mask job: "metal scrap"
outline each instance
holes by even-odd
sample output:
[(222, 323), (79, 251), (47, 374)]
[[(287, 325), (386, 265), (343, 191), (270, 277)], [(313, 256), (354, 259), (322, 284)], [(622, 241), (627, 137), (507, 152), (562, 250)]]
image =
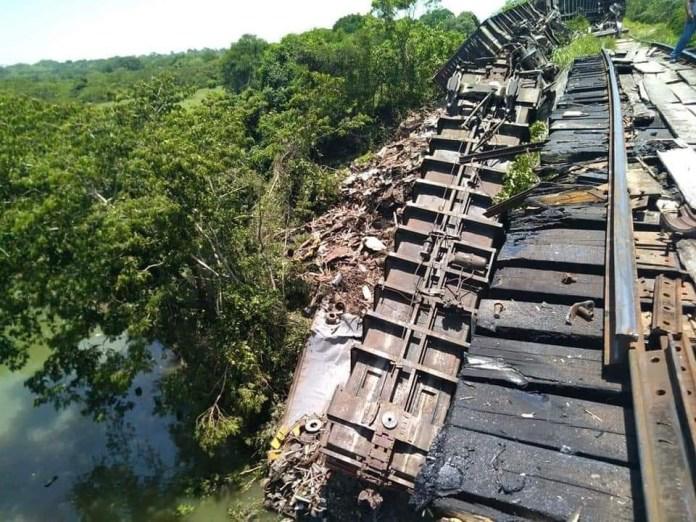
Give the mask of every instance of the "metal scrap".
[(294, 519), (304, 515), (319, 517), (326, 511), (326, 500), (322, 494), (330, 473), (324, 465), (319, 449), (319, 442), (324, 423), (320, 418), (304, 418), (289, 431), (272, 456), (269, 473), (264, 485), (265, 499), (265, 507), (276, 511)]
[(578, 302), (571, 305), (565, 319), (567, 325), (572, 325), (573, 321), (576, 316), (580, 316), (587, 321), (591, 321), (594, 317), (594, 303), (591, 299), (586, 301)]

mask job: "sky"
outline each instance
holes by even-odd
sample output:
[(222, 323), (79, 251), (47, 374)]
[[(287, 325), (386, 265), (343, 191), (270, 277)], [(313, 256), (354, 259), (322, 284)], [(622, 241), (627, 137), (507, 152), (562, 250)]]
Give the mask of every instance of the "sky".
[[(58, 61), (173, 52), (204, 48), (226, 48), (243, 34), (255, 34), (269, 41), (278, 41), (284, 34), (301, 32), (317, 27), (331, 27), (337, 19), (347, 14), (368, 12), (372, 0), (96, 0), (0, 0), (0, 65), (31, 63), (44, 59)], [(464, 10), (471, 10), (482, 20), (503, 6), (505, 0), (442, 0), (440, 4), (457, 14)]]

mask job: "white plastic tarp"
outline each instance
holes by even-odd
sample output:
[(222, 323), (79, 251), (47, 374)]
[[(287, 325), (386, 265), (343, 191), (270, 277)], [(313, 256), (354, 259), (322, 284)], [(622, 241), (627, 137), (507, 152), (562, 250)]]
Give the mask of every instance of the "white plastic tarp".
[(350, 374), (350, 354), (352, 343), (362, 335), (362, 322), (359, 317), (349, 314), (341, 314), (337, 324), (326, 324), (325, 311), (319, 310), (315, 316), (309, 338), (295, 372), (293, 382), (287, 402), (283, 424), (288, 428), (305, 415), (323, 415), (337, 386), (345, 384)]

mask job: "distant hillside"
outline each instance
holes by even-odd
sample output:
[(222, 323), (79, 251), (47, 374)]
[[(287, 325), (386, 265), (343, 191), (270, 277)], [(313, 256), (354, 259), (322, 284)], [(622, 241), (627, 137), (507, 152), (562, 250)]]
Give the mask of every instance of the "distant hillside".
[(220, 82), (220, 59), (225, 50), (202, 49), (179, 53), (116, 57), (106, 59), (60, 62), (45, 60), (32, 65), (20, 64), (0, 68), (0, 89), (53, 101), (63, 101), (72, 100), (96, 103), (114, 101), (127, 92), (137, 83), (144, 80), (149, 80), (152, 76), (166, 72), (173, 76), (177, 84), (194, 89), (217, 86)]

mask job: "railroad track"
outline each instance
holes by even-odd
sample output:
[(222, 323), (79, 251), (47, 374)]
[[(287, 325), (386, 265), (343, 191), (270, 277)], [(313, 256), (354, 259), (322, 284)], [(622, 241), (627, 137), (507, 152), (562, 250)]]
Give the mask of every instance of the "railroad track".
[[(350, 378), (336, 390), (327, 410), (320, 446), (327, 466), (361, 479), (368, 486), (410, 491), (418, 507), (429, 506), (441, 515), (486, 517), (492, 520), (696, 520), (696, 289), (696, 188), (678, 162), (696, 165), (690, 116), (696, 106), (696, 67), (690, 61), (668, 65), (664, 48), (620, 50), (575, 61), (559, 91), (547, 58), (563, 37), (558, 15), (537, 5), (520, 7), (486, 21), (434, 78), (447, 92), (448, 115), (440, 118), (411, 200), (398, 217), (394, 251), (386, 257), (384, 279), (365, 318), (362, 340), (352, 349)], [(507, 201), (497, 201), (510, 160), (532, 150), (540, 153), (542, 182)], [(549, 117), (549, 138), (543, 145), (529, 143), (529, 123)]]
[[(521, 519), (566, 520), (692, 520), (696, 518), (694, 438), (696, 431), (696, 361), (692, 311), (694, 292), (690, 256), (677, 253), (695, 246), (684, 237), (694, 237), (694, 223), (682, 209), (677, 217), (660, 208), (661, 198), (669, 198), (683, 209), (689, 194), (683, 186), (664, 157), (632, 142), (640, 133), (629, 116), (629, 133), (624, 128), (625, 115), (634, 113), (609, 54), (574, 62), (564, 93), (550, 119), (550, 137), (541, 153), (544, 182), (511, 203), (506, 237), (493, 268), (492, 282), (477, 311), (477, 319), (450, 414), (416, 486), (416, 500), (449, 515), (472, 513), (498, 520)], [(672, 136), (652, 144), (685, 153), (672, 139), (680, 129), (667, 120), (677, 109), (656, 104), (654, 125)], [(659, 175), (660, 167), (674, 176)]]
[[(652, 42), (650, 45), (668, 55), (672, 55), (671, 54), (674, 48), (666, 44), (658, 42)], [(682, 54), (682, 57), (687, 60), (691, 63), (696, 64), (696, 49), (690, 48), (692, 49), (685, 49)]]
[(622, 228), (626, 222), (619, 219), (629, 203), (616, 201), (619, 194), (629, 195), (616, 184), (626, 159), (620, 141), (610, 147), (618, 120), (613, 115), (613, 85), (606, 56), (576, 61), (569, 74), (566, 89), (550, 118), (550, 137), (541, 153), (542, 167), (551, 174), (510, 212), (507, 234), (496, 261), (489, 291), (478, 307), (476, 328), (462, 369), (453, 411), (420, 479), (421, 500), (449, 513), (478, 512), (499, 521), (512, 517), (570, 520), (581, 507), (581, 520), (634, 519), (632, 476), (638, 464), (630, 418), (630, 395), (626, 380), (607, 375), (607, 359), (627, 345), (604, 347), (607, 331), (623, 329), (629, 337), (636, 328), (633, 312), (633, 326), (620, 324), (606, 304), (621, 301), (633, 297), (632, 265), (620, 256), (607, 256), (608, 252), (620, 253), (624, 233), (632, 243), (632, 233)]

